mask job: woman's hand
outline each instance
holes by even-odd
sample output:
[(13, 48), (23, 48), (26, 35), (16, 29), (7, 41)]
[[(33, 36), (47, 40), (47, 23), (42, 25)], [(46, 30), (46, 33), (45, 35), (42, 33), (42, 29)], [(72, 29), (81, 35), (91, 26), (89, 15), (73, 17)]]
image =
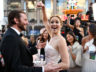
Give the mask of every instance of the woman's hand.
[(44, 8), (45, 6), (41, 1), (39, 2), (37, 2), (37, 7), (41, 7)]
[(60, 70), (57, 65), (56, 65), (53, 63), (49, 63), (45, 65), (44, 68), (45, 71), (43, 72), (58, 72)]
[(46, 42), (40, 43), (42, 42), (38, 43), (37, 42), (36, 48), (38, 49), (45, 48), (46, 44)]
[(71, 52), (72, 54), (72, 47), (70, 46), (68, 46), (70, 54)]
[(72, 54), (72, 47), (70, 46), (68, 46), (70, 54), (71, 54), (73, 60), (75, 61), (76, 60), (76, 56), (73, 52)]

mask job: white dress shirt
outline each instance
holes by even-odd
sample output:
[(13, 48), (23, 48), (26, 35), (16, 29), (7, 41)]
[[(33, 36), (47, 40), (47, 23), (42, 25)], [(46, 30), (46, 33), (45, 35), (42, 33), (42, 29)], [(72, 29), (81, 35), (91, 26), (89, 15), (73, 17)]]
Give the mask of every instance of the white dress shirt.
[(20, 33), (16, 28), (12, 27), (10, 28), (13, 29), (19, 36), (20, 34)]

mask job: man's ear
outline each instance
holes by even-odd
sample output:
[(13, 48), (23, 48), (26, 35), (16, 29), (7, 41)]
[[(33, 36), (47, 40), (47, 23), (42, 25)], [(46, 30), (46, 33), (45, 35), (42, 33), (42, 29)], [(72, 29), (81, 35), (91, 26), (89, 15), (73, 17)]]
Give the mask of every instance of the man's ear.
[(14, 18), (14, 21), (17, 25), (19, 22), (20, 21), (16, 18)]

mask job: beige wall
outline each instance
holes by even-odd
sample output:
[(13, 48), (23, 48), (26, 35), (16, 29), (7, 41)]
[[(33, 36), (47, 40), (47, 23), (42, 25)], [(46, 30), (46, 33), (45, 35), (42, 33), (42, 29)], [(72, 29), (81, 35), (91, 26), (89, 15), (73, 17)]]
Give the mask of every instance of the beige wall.
[(88, 4), (90, 4), (92, 1), (93, 0), (88, 0)]
[(78, 9), (83, 9), (84, 10), (83, 13), (85, 13), (86, 5), (86, 0), (78, 0), (78, 7), (79, 5)]

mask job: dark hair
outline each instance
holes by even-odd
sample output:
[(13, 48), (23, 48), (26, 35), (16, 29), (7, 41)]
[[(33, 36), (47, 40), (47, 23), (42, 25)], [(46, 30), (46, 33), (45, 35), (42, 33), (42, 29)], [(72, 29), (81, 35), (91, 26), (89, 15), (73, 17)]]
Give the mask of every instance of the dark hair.
[[(48, 41), (50, 41), (50, 36), (48, 32)], [(47, 32), (46, 28), (42, 34), (42, 38), (44, 33), (46, 30)], [(44, 41), (45, 43), (45, 38)]]
[(90, 5), (91, 7), (93, 3), (91, 1)]
[(20, 22), (20, 13), (26, 14), (25, 13), (25, 12), (18, 10), (14, 10), (10, 12), (8, 16), (8, 27), (10, 27), (14, 25), (15, 24), (16, 24), (14, 20), (14, 18), (17, 18)]
[(79, 20), (81, 24), (81, 19), (77, 17), (74, 21), (74, 26), (75, 26), (76, 21)]
[[(74, 37), (73, 38), (73, 40), (74, 38), (73, 43), (77, 41), (76, 37), (74, 33), (75, 32), (69, 31), (66, 35), (66, 37), (68, 33), (69, 34)], [(71, 44), (68, 42), (67, 40), (68, 44)]]
[(93, 23), (89, 25), (89, 30), (90, 32), (94, 38), (94, 42), (93, 43), (96, 47), (96, 24), (93, 24)]

